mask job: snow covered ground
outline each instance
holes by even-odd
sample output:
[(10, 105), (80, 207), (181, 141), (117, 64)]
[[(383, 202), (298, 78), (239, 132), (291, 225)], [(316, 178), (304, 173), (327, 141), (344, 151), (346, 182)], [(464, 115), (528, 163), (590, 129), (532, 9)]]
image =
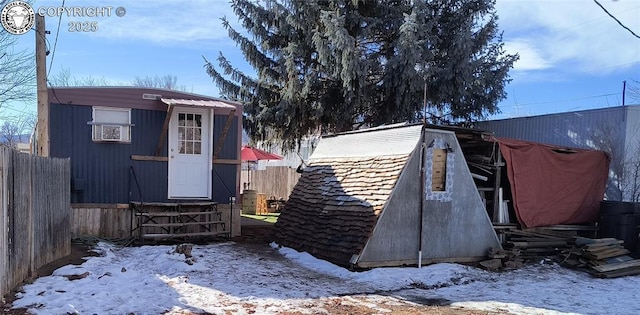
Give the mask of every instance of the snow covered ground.
[(240, 244), (229, 242), (193, 247), (194, 265), (186, 264), (184, 255), (174, 253), (175, 246), (149, 246), (120, 248), (102, 242), (97, 248), (103, 256), (88, 258), (82, 266), (67, 265), (56, 270), (52, 276), (38, 278), (34, 283), (24, 286), (13, 304), (13, 308), (28, 308), (33, 314), (188, 314), (192, 313), (235, 314), (278, 314), (283, 312), (308, 314), (329, 312), (326, 307), (340, 298), (340, 303), (358, 304), (381, 314), (393, 312), (393, 306), (406, 305), (438, 304), (470, 309), (516, 314), (640, 314), (640, 276), (611, 279), (596, 279), (587, 274), (563, 268), (553, 264), (541, 263), (510, 272), (495, 273), (456, 264), (437, 264), (418, 268), (379, 268), (364, 272), (353, 272), (288, 248), (277, 249), (255, 244)]

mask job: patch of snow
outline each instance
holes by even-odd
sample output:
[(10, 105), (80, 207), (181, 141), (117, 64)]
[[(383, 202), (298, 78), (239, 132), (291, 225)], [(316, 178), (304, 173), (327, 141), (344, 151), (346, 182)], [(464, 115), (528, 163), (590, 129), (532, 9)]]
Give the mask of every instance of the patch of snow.
[[(199, 313), (276, 314), (281, 312), (326, 313), (326, 302), (369, 307), (381, 313), (388, 313), (393, 305), (410, 304), (450, 305), (467, 309), (508, 312), (514, 314), (640, 314), (640, 276), (611, 279), (598, 279), (586, 274), (547, 263), (536, 264), (514, 271), (495, 273), (457, 264), (436, 264), (418, 268), (379, 268), (361, 272), (353, 272), (301, 252), (273, 244), (269, 247), (250, 246), (229, 242), (209, 245), (194, 245), (192, 252), (195, 262), (190, 266), (183, 255), (175, 253), (173, 246), (149, 246), (121, 248), (101, 242), (96, 249), (102, 256), (89, 258), (80, 266), (65, 266), (58, 269), (51, 275), (24, 286), (13, 304), (14, 308), (24, 307), (34, 314), (112, 314), (116, 313), (153, 314), (177, 314), (189, 312)], [(71, 276), (85, 275), (84, 279), (70, 280)]]

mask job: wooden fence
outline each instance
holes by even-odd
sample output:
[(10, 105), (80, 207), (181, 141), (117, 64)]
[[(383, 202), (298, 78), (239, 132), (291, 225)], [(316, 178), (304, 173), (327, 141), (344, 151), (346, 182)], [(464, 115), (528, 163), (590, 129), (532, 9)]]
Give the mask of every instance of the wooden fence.
[[(107, 238), (127, 238), (132, 236), (131, 232), (132, 224), (135, 225), (131, 210), (127, 204), (71, 204), (71, 234), (73, 237), (92, 236)], [(240, 226), (241, 221), (240, 217), (241, 209), (241, 205), (233, 205), (233, 214), (231, 211), (232, 205), (226, 204), (219, 204), (218, 208), (222, 213), (222, 218), (231, 228), (231, 237), (240, 236), (241, 231)]]
[(133, 218), (128, 204), (71, 204), (71, 233), (72, 237), (92, 236), (107, 238), (127, 238), (131, 236), (132, 222)]
[(70, 159), (45, 158), (21, 153), (4, 147), (0, 147), (0, 295), (4, 295), (27, 278), (34, 276), (37, 269), (55, 260), (65, 257), (71, 253), (70, 222)]
[(268, 167), (264, 170), (255, 170), (249, 171), (243, 170), (241, 179), (243, 183), (247, 181), (248, 177), (247, 172), (250, 172), (250, 189), (255, 190), (260, 193), (264, 193), (269, 197), (274, 196), (277, 198), (289, 199), (288, 198), (295, 185), (300, 177), (300, 174), (296, 172), (296, 169), (285, 166), (276, 166), (274, 167)]

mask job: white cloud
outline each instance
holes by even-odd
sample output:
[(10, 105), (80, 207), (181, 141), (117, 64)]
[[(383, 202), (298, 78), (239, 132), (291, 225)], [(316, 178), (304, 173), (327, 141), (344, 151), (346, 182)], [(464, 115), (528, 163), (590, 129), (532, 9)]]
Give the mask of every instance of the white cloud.
[[(549, 70), (587, 74), (608, 73), (626, 69), (640, 63), (640, 40), (623, 28), (592, 1), (520, 1), (498, 0), (496, 5), (500, 26), (504, 32), (505, 48), (510, 52), (519, 52), (522, 60), (515, 65), (514, 71)], [(603, 6), (629, 28), (640, 34), (640, 2), (632, 1), (599, 0)]]
[(537, 48), (536, 45), (524, 40), (506, 41), (504, 47), (506, 52), (510, 54), (518, 53), (520, 58), (514, 65), (514, 70), (526, 71), (547, 69), (547, 68), (551, 67), (551, 62), (546, 59)]
[[(238, 30), (237, 18), (234, 14), (228, 0), (207, 1), (203, 0), (193, 0), (189, 2), (148, 0), (149, 1), (85, 1), (81, 2), (73, 1), (67, 1), (66, 6), (112, 6), (114, 12), (116, 7), (124, 7), (127, 11), (123, 17), (119, 17), (114, 14), (110, 17), (92, 18), (90, 19), (99, 23), (99, 30), (88, 35), (109, 39), (139, 40), (157, 44), (174, 45), (194, 44), (199, 42), (204, 44), (208, 41), (228, 40), (228, 34), (222, 25), (221, 17), (226, 16), (234, 27)], [(40, 1), (36, 6), (61, 5), (48, 1)], [(64, 16), (62, 26), (76, 18)]]
[(223, 27), (220, 18), (226, 15), (230, 20), (234, 20), (233, 12), (226, 1), (205, 1), (171, 2), (166, 1), (153, 6), (146, 3), (126, 2), (127, 15), (121, 18), (113, 18), (109, 19), (111, 29), (101, 32), (101, 36), (125, 37), (129, 39), (137, 39), (146, 40), (158, 43), (168, 43), (173, 42), (184, 43), (207, 40), (227, 38), (227, 32)]

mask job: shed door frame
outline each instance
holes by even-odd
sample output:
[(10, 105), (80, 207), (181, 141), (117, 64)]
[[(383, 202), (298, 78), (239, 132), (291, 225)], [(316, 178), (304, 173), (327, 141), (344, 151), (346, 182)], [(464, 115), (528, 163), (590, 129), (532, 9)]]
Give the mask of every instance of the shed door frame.
[(211, 199), (212, 193), (212, 166), (213, 144), (213, 110), (202, 107), (175, 107), (170, 118), (168, 141), (168, 190), (168, 199)]

